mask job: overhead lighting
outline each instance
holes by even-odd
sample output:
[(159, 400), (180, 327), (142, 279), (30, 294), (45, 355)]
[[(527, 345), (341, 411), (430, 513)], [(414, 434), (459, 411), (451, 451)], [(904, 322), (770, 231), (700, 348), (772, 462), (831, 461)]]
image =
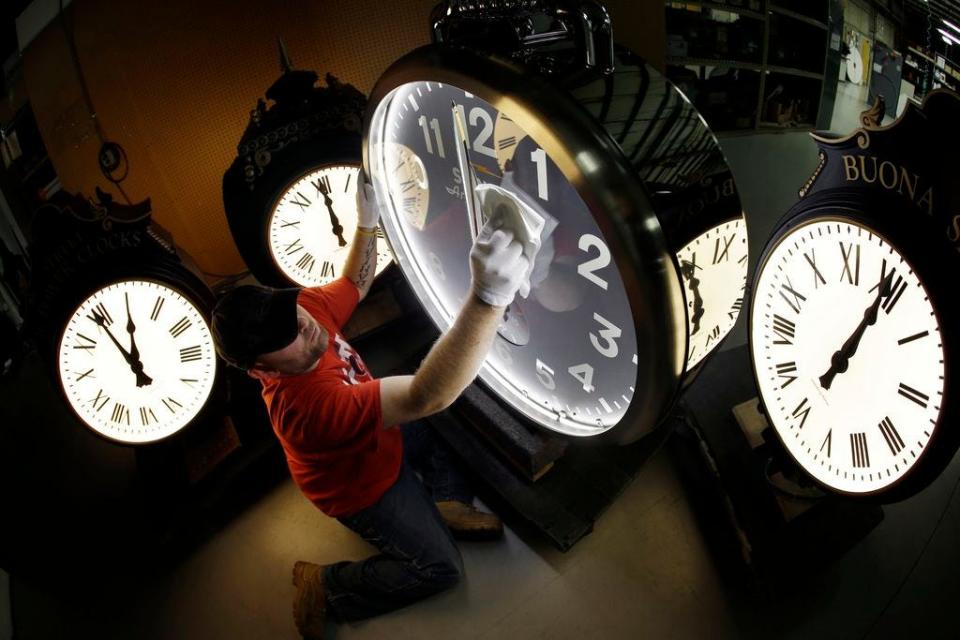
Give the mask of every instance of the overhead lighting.
[(945, 25), (949, 27), (958, 33), (960, 33), (960, 27), (957, 26), (949, 21), (948, 21), (944, 19), (942, 21)]
[(952, 41), (945, 36), (942, 36), (942, 40), (948, 45), (953, 44)]
[(954, 36), (943, 29), (937, 28), (938, 32), (942, 35), (944, 39), (947, 39), (954, 44), (960, 44), (960, 39)]

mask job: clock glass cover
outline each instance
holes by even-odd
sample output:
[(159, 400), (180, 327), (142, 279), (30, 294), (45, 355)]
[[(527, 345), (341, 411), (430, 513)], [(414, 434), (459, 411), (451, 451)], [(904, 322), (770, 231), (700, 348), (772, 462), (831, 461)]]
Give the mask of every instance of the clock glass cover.
[[(281, 193), (274, 203), (268, 221), (268, 236), (271, 255), (278, 268), (293, 282), (304, 287), (324, 285), (339, 276), (357, 227), (356, 189), (359, 170), (356, 165), (334, 164), (315, 168), (292, 181)], [(379, 242), (376, 273), (380, 273), (393, 260), (389, 248), (385, 242)], [(377, 233), (383, 234), (378, 226)]]
[(848, 219), (817, 218), (792, 229), (770, 249), (757, 278), (751, 312), (751, 345), (753, 362), (766, 412), (790, 454), (821, 483), (840, 492), (859, 494), (878, 492), (897, 483), (919, 462), (936, 432), (944, 388), (944, 353), (937, 316), (915, 271), (888, 239)]
[(126, 443), (145, 443), (168, 437), (186, 426), (201, 410), (212, 390), (216, 373), (216, 360), (213, 342), (207, 323), (195, 305), (175, 289), (155, 281), (132, 279), (114, 282), (96, 291), (84, 300), (69, 318), (62, 333), (58, 351), (58, 372), (62, 388), (72, 408), (85, 424), (109, 439)]
[[(587, 205), (541, 145), (506, 114), (472, 93), (446, 83), (421, 81), (401, 84), (378, 103), (371, 120), (367, 148), (372, 179), (387, 209), (382, 222), (399, 263), (431, 317), (442, 330), (448, 328), (470, 290), (469, 252), (472, 244), (463, 172), (457, 144), (463, 143), (477, 181), (501, 186), (537, 203), (549, 215), (527, 298), (517, 297), (507, 310), (503, 325), (479, 374), (482, 380), (522, 413), (553, 430), (576, 436), (597, 435), (615, 426), (625, 415), (635, 391), (638, 355), (636, 335), (629, 300), (607, 242)], [(463, 134), (454, 123), (459, 109)]]

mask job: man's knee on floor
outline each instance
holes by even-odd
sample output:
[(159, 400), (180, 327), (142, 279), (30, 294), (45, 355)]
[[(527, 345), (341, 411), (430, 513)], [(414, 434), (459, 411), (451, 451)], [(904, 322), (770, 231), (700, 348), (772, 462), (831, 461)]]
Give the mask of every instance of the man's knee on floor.
[(425, 579), (439, 591), (446, 590), (454, 587), (460, 582), (464, 575), (464, 569), (462, 559), (458, 551), (454, 547), (453, 552), (435, 560), (422, 569)]

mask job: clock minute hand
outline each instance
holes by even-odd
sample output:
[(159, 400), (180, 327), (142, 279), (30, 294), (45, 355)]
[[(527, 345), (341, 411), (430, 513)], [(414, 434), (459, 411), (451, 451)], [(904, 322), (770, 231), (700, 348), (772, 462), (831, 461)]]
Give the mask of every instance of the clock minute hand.
[(108, 336), (119, 351), (134, 373), (137, 377), (137, 387), (144, 386), (151, 383), (152, 379), (143, 372), (143, 367), (142, 363), (123, 348), (106, 325), (106, 320), (101, 314), (94, 310), (92, 314), (91, 319), (106, 332)]
[(457, 150), (458, 162), (462, 180), (464, 185), (465, 199), (468, 221), (468, 225), (471, 235), (471, 240), (475, 240), (482, 227), (478, 215), (478, 201), (475, 190), (477, 180), (470, 161), (466, 131), (461, 109), (454, 100), (452, 106), (452, 115), (454, 123), (454, 130), (457, 143)]
[(857, 351), (860, 342), (868, 326), (875, 324), (878, 316), (879, 308), (883, 299), (890, 295), (890, 286), (893, 276), (892, 272), (880, 282), (877, 296), (871, 305), (864, 311), (863, 318), (852, 334), (836, 352), (832, 355), (830, 368), (818, 379), (823, 389), (829, 389), (837, 374), (845, 372), (849, 365), (849, 361)]

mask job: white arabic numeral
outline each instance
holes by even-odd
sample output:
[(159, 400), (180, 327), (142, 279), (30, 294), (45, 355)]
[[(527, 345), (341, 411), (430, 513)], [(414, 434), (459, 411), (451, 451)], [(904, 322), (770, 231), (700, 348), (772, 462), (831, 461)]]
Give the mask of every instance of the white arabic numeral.
[(588, 393), (591, 393), (596, 389), (592, 384), (594, 370), (592, 366), (586, 363), (575, 365), (568, 368), (568, 372), (583, 385), (583, 389)]
[[(593, 319), (605, 327), (599, 331), (599, 337), (595, 334), (591, 332), (589, 335), (591, 342), (596, 350), (602, 355), (608, 358), (613, 358), (618, 355), (619, 349), (615, 340), (622, 336), (622, 330), (597, 313), (593, 313)], [(601, 346), (601, 339), (605, 344)]]
[(496, 153), (492, 146), (487, 143), (494, 131), (494, 125), (491, 117), (482, 107), (473, 107), (469, 113), (469, 122), (470, 126), (477, 126), (478, 122), (482, 120), (482, 128), (472, 145), (474, 151), (492, 158), (496, 159)]
[(439, 120), (435, 117), (429, 120), (429, 128), (426, 116), (421, 115), (418, 122), (422, 128), (424, 136), (425, 144), (428, 153), (434, 154), (433, 146), (430, 137), (430, 129), (432, 129), (436, 140), (437, 152), (440, 158), (445, 158), (444, 150), (440, 128)]
[(554, 390), (556, 387), (556, 383), (554, 377), (555, 371), (537, 358), (536, 363), (537, 376), (542, 384), (549, 390)]
[(595, 272), (609, 265), (611, 260), (611, 255), (609, 249), (601, 239), (594, 235), (590, 234), (585, 234), (580, 237), (578, 246), (581, 251), (588, 252), (595, 247), (599, 252), (598, 256), (578, 265), (577, 269), (579, 274), (603, 289), (607, 291), (608, 285), (607, 281), (595, 274)]
[(548, 201), (548, 195), (547, 169), (546, 158), (546, 154), (542, 148), (539, 148), (535, 151), (531, 152), (530, 156), (531, 160), (537, 165), (537, 173), (538, 195), (541, 200)]

